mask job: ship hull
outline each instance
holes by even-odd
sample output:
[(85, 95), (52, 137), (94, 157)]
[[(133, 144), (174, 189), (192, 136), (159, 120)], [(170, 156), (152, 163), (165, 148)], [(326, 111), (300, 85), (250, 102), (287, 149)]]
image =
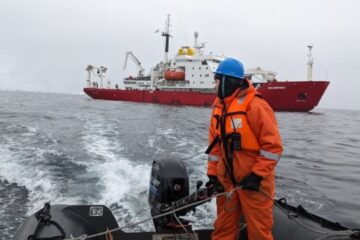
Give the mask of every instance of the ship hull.
[(204, 106), (211, 106), (216, 96), (214, 93), (204, 93), (197, 91), (160, 91), (138, 90), (131, 90), (109, 89), (84, 88), (84, 92), (91, 97), (95, 99), (122, 101), (139, 102), (152, 103), (174, 105)]
[(274, 110), (279, 111), (294, 111), (307, 112), (311, 110), (318, 105), (321, 99), (329, 84), (329, 81), (288, 81), (286, 82), (269, 82), (261, 84), (261, 86), (257, 89), (273, 108)]
[[(275, 111), (291, 111), (308, 112), (317, 106), (329, 83), (328, 81), (296, 81), (291, 82), (271, 82), (255, 85), (264, 98)], [(97, 99), (120, 101), (124, 101), (178, 105), (201, 106), (211, 106), (216, 97), (216, 93), (209, 93), (197, 91), (168, 91), (130, 90), (110, 89), (88, 88), (84, 88), (84, 92), (92, 98)]]

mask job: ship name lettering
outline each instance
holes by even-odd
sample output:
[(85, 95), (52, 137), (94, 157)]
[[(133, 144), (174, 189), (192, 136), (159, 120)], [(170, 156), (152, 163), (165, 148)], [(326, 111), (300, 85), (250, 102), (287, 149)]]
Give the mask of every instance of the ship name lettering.
[(284, 86), (275, 86), (271, 87), (268, 87), (269, 90), (275, 90), (282, 89), (286, 89), (286, 87)]

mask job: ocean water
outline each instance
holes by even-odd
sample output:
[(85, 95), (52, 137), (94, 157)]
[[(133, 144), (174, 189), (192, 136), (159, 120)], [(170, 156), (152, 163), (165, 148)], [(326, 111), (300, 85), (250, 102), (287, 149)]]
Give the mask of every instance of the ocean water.
[[(84, 95), (56, 94), (17, 92), (0, 92), (0, 239), (10, 239), (25, 218), (42, 207), (44, 203), (49, 201), (53, 204), (105, 204), (111, 208), (120, 225), (141, 220), (150, 216), (147, 199), (150, 172), (152, 160), (163, 158), (174, 158), (184, 162), (190, 175), (191, 189), (195, 188), (194, 183), (198, 180), (206, 181), (206, 156), (204, 152), (207, 146), (207, 131), (210, 113), (210, 108), (166, 106), (162, 105), (94, 100)], [(289, 203), (296, 205), (301, 204), (308, 210), (341, 223), (352, 228), (360, 228), (360, 111), (316, 109), (309, 113), (276, 113), (285, 150), (282, 158), (277, 167), (277, 198), (286, 197)], [(215, 207), (213, 202), (200, 207), (192, 217), (197, 220), (195, 228), (211, 227), (215, 214)], [(130, 230), (136, 231), (153, 229), (151, 221)]]

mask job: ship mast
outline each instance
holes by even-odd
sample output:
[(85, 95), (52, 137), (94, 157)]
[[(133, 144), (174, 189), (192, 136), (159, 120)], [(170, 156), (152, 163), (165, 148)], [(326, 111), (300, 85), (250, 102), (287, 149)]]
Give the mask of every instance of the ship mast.
[(309, 45), (307, 46), (309, 51), (308, 52), (307, 72), (307, 80), (310, 81), (312, 80), (312, 76), (313, 66), (314, 63), (311, 51), (313, 47), (312, 45)]
[(165, 23), (165, 30), (162, 34), (162, 36), (164, 36), (166, 41), (165, 42), (165, 48), (164, 61), (165, 65), (168, 61), (169, 42), (169, 39), (171, 35), (170, 34), (170, 14), (168, 14), (167, 17), (167, 19)]
[(198, 40), (199, 34), (200, 33), (196, 31), (195, 33), (194, 31), (194, 47), (196, 50), (196, 52), (200, 53), (201, 56), (202, 54), (201, 49), (205, 47), (205, 43), (201, 43), (199, 44)]

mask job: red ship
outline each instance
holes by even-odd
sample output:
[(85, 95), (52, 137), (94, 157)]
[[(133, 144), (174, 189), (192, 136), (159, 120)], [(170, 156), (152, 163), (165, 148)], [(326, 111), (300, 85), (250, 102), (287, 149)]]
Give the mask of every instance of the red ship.
[[(119, 89), (117, 83), (113, 89), (109, 80), (106, 87), (103, 86), (105, 75), (107, 68), (103, 67), (98, 68), (91, 65), (87, 66), (88, 76), (87, 82), (88, 86), (84, 88), (84, 92), (91, 97), (96, 99), (152, 103), (176, 105), (205, 106), (211, 106), (215, 99), (216, 95), (214, 88), (215, 84), (213, 77), (213, 72), (224, 57), (211, 54), (204, 54), (202, 50), (205, 44), (203, 43), (198, 43), (198, 33), (194, 32), (195, 39), (193, 47), (184, 46), (179, 49), (177, 54), (173, 59), (168, 60), (168, 50), (170, 33), (169, 29), (170, 23), (170, 19), (168, 15), (164, 33), (161, 35), (165, 37), (165, 49), (164, 60), (151, 69), (149, 74), (146, 76), (140, 62), (132, 52), (126, 52), (124, 70), (130, 56), (139, 69), (136, 77), (128, 77), (124, 79), (124, 89)], [(275, 111), (291, 111), (308, 112), (318, 105), (320, 100), (329, 84), (329, 81), (312, 81), (312, 75), (313, 59), (311, 54), (312, 46), (308, 46), (308, 69), (306, 81), (279, 81), (275, 78), (276, 73), (271, 71), (267, 71), (259, 67), (245, 70), (247, 78), (252, 78), (253, 84)], [(94, 74), (99, 77), (99, 82), (91, 80), (91, 76)]]

